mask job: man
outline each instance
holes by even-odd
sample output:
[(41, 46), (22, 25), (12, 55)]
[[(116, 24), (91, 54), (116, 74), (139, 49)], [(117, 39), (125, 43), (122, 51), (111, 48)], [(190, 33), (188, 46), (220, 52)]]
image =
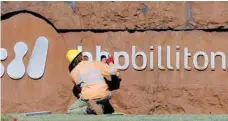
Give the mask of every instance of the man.
[[(73, 103), (69, 108), (67, 112), (67, 113), (74, 114), (87, 114), (95, 112), (96, 114), (100, 114), (104, 113), (102, 108), (101, 106), (109, 105), (109, 101), (111, 98), (111, 93), (108, 89), (108, 87), (104, 79), (104, 77), (108, 77), (112, 75), (116, 75), (117, 73), (117, 69), (113, 66), (109, 66), (101, 62), (97, 61), (84, 61), (83, 59), (82, 52), (79, 51), (75, 49), (73, 49), (68, 51), (66, 56), (68, 60), (70, 63), (69, 67), (70, 75), (73, 79), (73, 83), (79, 87), (81, 88), (78, 88), (81, 92), (78, 100)], [(114, 62), (113, 57), (111, 57), (107, 59), (107, 63), (111, 65), (115, 65), (113, 64)], [(91, 109), (87, 107), (90, 107), (95, 110), (89, 110)]]
[(88, 61), (88, 56), (84, 55), (83, 58), (84, 61)]
[(105, 55), (102, 55), (101, 58), (101, 62), (105, 63), (106, 65), (106, 60), (107, 60)]

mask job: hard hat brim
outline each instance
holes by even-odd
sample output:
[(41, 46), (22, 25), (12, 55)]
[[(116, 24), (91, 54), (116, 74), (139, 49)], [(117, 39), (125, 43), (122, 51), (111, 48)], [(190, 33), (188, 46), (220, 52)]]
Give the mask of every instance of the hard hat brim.
[(68, 69), (70, 72), (78, 65), (78, 62), (77, 57), (80, 55), (82, 55), (82, 52), (80, 52), (70, 63)]

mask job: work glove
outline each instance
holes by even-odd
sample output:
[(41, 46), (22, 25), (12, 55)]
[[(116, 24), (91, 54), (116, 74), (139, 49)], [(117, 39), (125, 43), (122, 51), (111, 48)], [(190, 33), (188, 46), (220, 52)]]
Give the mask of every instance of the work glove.
[(114, 59), (111, 55), (106, 61), (107, 64), (114, 63)]

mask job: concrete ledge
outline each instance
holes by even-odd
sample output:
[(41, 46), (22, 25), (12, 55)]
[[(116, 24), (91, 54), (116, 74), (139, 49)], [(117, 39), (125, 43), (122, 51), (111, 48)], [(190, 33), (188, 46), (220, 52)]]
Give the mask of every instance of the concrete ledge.
[(127, 115), (121, 116), (123, 115), (112, 115), (94, 116), (96, 115), (91, 116), (75, 115), (57, 114), (53, 114), (51, 115), (33, 116), (27, 117), (20, 115), (9, 115), (13, 118), (17, 118), (18, 120), (19, 121), (23, 120), (24, 121), (227, 121), (228, 119), (228, 115)]

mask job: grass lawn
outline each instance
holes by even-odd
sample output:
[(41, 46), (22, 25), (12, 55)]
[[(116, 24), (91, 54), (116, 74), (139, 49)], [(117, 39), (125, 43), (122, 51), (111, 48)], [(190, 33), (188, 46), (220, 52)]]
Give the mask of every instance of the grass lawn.
[(0, 115), (2, 116), (2, 120), (0, 121), (13, 121), (12, 118), (17, 118), (18, 120), (16, 121), (228, 121), (228, 115), (180, 115), (182, 114), (178, 115), (99, 115), (101, 116), (89, 115), (87, 116), (79, 115), (53, 114), (47, 115), (31, 116), (27, 116), (16, 114), (8, 114), (6, 115)]

